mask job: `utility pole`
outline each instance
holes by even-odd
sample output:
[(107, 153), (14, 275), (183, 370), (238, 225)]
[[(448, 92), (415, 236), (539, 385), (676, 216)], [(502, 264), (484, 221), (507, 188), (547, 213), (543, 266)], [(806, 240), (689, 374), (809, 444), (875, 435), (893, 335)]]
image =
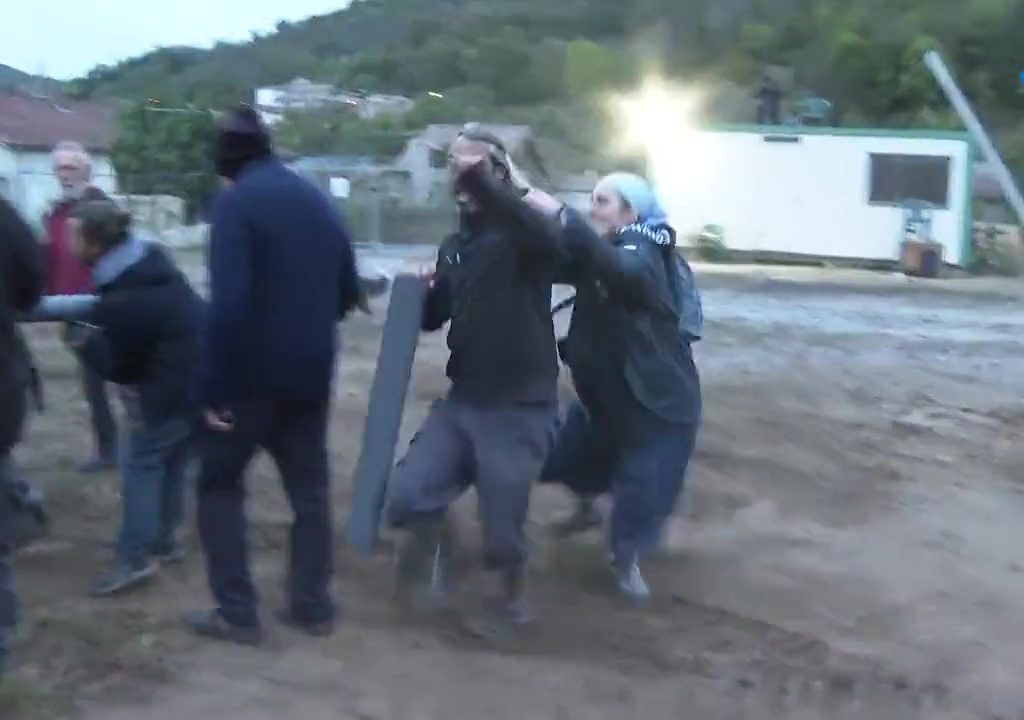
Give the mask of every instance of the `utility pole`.
[(1024, 226), (1024, 199), (1012, 175), (1004, 163), (966, 97), (962, 92), (939, 53), (935, 51), (929, 51), (924, 56), (924, 62), (933, 75), (961, 120), (981, 149), (986, 161), (992, 165), (1005, 198), (1016, 214), (1020, 223)]

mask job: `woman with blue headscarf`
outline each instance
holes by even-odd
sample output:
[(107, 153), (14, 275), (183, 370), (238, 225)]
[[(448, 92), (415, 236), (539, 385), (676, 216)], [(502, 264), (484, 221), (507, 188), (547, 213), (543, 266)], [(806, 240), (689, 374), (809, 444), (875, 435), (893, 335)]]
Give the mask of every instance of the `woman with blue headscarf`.
[(559, 349), (572, 374), (578, 400), (570, 406), (541, 480), (562, 483), (578, 497), (577, 511), (563, 526), (564, 531), (581, 531), (601, 523), (593, 504), (595, 498), (609, 492), (613, 501), (609, 530), (612, 562), (620, 591), (633, 600), (645, 600), (651, 593), (640, 571), (640, 559), (657, 545), (666, 520), (672, 515), (694, 445), (701, 414), (700, 382), (689, 345), (700, 337), (702, 320), (699, 300), (690, 270), (675, 248), (675, 234), (646, 179), (618, 172), (602, 179), (592, 193), (591, 224), (573, 211), (557, 206), (552, 197), (533, 194), (526, 201), (560, 216), (566, 258), (563, 278), (577, 289), (570, 329)]

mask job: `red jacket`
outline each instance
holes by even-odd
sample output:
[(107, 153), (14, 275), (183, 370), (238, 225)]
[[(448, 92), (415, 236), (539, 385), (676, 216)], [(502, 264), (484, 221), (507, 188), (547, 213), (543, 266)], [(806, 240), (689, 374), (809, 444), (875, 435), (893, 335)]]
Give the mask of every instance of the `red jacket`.
[[(64, 200), (57, 203), (44, 218), (47, 246), (46, 250), (47, 272), (46, 294), (84, 294), (93, 292), (90, 270), (79, 261), (73, 250), (68, 230), (68, 222), (77, 201), (71, 200)], [(93, 200), (107, 198), (101, 189), (90, 186), (82, 195), (82, 200)]]

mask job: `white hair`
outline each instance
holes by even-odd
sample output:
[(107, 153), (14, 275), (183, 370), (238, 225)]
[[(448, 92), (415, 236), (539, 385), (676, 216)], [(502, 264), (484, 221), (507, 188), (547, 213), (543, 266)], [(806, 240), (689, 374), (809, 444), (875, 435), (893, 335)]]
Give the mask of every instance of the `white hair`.
[(89, 153), (83, 144), (77, 141), (65, 140), (57, 143), (52, 150), (52, 155), (56, 156), (59, 153), (66, 153), (75, 155), (82, 164), (85, 169), (91, 169), (92, 159)]

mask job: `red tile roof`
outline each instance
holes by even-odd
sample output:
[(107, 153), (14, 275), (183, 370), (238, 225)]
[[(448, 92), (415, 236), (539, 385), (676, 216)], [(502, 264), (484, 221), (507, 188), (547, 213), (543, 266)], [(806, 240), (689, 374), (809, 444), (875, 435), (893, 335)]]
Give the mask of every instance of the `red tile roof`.
[(117, 124), (117, 111), (112, 105), (94, 102), (83, 102), (57, 98), (34, 97), (18, 93), (0, 93), (0, 143), (27, 148), (50, 148), (62, 140), (78, 141), (92, 151), (108, 151), (116, 138)]

